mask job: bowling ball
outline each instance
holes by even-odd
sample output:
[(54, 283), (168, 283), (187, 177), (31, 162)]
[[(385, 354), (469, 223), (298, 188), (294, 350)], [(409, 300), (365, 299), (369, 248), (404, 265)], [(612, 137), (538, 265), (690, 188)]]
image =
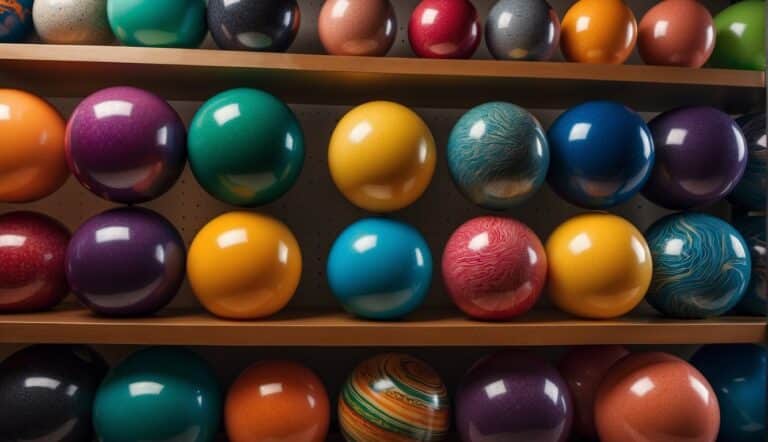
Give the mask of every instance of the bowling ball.
[(207, 32), (206, 21), (206, 7), (205, 0), (164, 0), (160, 3), (156, 0), (107, 0), (107, 13), (110, 26), (115, 35), (123, 45), (131, 46), (196, 48), (201, 44)]
[(639, 26), (638, 48), (641, 56), (647, 64), (690, 67), (697, 68), (702, 66), (709, 58), (714, 48), (715, 40), (714, 22), (707, 8), (695, 0), (664, 0), (651, 8), (642, 19)]
[(417, 230), (402, 222), (380, 218), (368, 218), (356, 222), (345, 229), (333, 244), (327, 262), (327, 274), (330, 287), (336, 298), (348, 312), (363, 318), (385, 320), (401, 318), (418, 308), (423, 302), (429, 291), (433, 268), (431, 252), (425, 240)]
[(746, 291), (750, 280), (751, 264), (748, 245), (737, 231), (724, 221), (709, 215), (697, 213), (681, 213), (667, 216), (657, 221), (648, 229), (646, 236), (651, 252), (653, 263), (653, 280), (646, 298), (655, 309), (667, 316), (683, 318), (704, 318), (718, 316), (733, 308), (741, 299)]
[(107, 316), (137, 316), (153, 314), (168, 304), (177, 293), (184, 278), (185, 247), (181, 237), (172, 224), (160, 215), (147, 209), (136, 207), (124, 207), (110, 210), (90, 218), (76, 230), (67, 250), (66, 261), (66, 275), (73, 293), (95, 313)]
[(207, 14), (207, 22), (213, 38), (217, 45), (223, 49), (275, 52), (284, 52), (291, 46), (298, 32), (300, 24), (300, 10), (296, 0), (209, 0)]
[(639, 192), (651, 174), (655, 159), (654, 146), (649, 129), (640, 115), (621, 104), (609, 101), (590, 101), (571, 108), (561, 115), (549, 129), (548, 135), (551, 158), (548, 181), (555, 191), (568, 202), (588, 209), (604, 209), (623, 203)]
[(0, 363), (0, 440), (11, 442), (31, 441), (80, 442), (92, 440), (92, 404), (98, 387), (108, 368), (102, 357), (86, 346), (66, 345), (35, 345), (18, 351)]
[(427, 58), (455, 58), (460, 59), (471, 58), (480, 43), (481, 38), (481, 28), (476, 9), (469, 0), (422, 0), (413, 11), (409, 21), (408, 32), (409, 41), (412, 49), (418, 57)]
[(93, 411), (94, 427), (99, 440), (113, 442), (158, 441), (189, 442), (214, 442), (219, 426), (222, 402), (220, 389), (214, 373), (204, 360), (191, 351), (178, 347), (151, 347), (133, 353), (110, 372), (97, 391)]
[(690, 361), (706, 378), (715, 392), (720, 408), (720, 428), (717, 440), (721, 442), (764, 442), (766, 437), (766, 368), (766, 348), (752, 344), (715, 344), (701, 347), (693, 356)]
[(526, 110), (510, 103), (492, 102), (475, 107), (463, 115), (451, 132), (447, 148), (448, 165), (454, 182), (463, 194), (474, 203), (489, 209), (507, 209), (520, 204), (531, 197), (545, 183), (550, 157), (547, 138), (538, 120)]
[(573, 399), (574, 411), (574, 433), (586, 440), (597, 440), (597, 431), (595, 426), (594, 407), (597, 390), (602, 380), (614, 364), (629, 353), (625, 347), (618, 345), (605, 345), (603, 346), (583, 346), (575, 347), (568, 351), (558, 365), (558, 369), (567, 383)]
[(198, 232), (190, 246), (188, 260), (188, 278), (193, 291), (204, 307), (217, 316), (236, 319), (254, 319), (269, 316), (280, 310), (290, 301), (298, 286), (302, 269), (302, 258), (298, 242), (288, 227), (281, 222), (269, 216), (246, 212), (231, 212), (219, 216), (208, 223)]
[(376, 101), (357, 106), (341, 118), (333, 133), (329, 144), (328, 159), (331, 175), (336, 185), (345, 197), (358, 207), (375, 212), (388, 212), (401, 209), (411, 204), (421, 196), (431, 181), (436, 166), (436, 152), (434, 139), (428, 127), (418, 115), (407, 107), (392, 102)]
[(32, 11), (33, 11), (34, 26), (42, 41), (47, 43), (62, 44), (104, 45), (112, 43), (114, 39), (107, 17), (106, 4), (105, 0), (35, 0)]
[(716, 438), (720, 419), (718, 403), (712, 388), (703, 375), (692, 366), (677, 357), (662, 352), (632, 354), (622, 359), (609, 370), (598, 390), (595, 403), (595, 416), (600, 442), (678, 442), (682, 440), (694, 442), (712, 442)]
[(551, 235), (545, 245), (549, 264), (548, 279), (548, 292), (555, 305), (566, 312), (580, 317), (601, 319), (618, 317), (628, 313), (642, 301), (651, 282), (653, 268), (650, 251), (643, 235), (629, 221), (614, 215), (602, 213), (592, 213), (576, 216), (561, 224)]
[(766, 240), (766, 216), (736, 216), (733, 221), (733, 226), (742, 236), (749, 247), (751, 262), (751, 274), (748, 288), (734, 310), (735, 313), (759, 316), (765, 316), (768, 311), (767, 303), (768, 291), (768, 274), (766, 256), (768, 252), (768, 244)]
[(727, 8), (715, 16), (716, 44), (709, 64), (714, 67), (735, 69), (764, 70), (766, 66), (765, 25), (766, 21), (765, 10), (765, 2), (761, 0), (750, 0), (737, 3)]
[(13, 212), (0, 215), (0, 313), (45, 310), (58, 304), (69, 292), (65, 274), (65, 255), (70, 235), (67, 229), (59, 222), (45, 215), (32, 212)]
[(60, 188), (69, 176), (64, 150), (65, 122), (57, 110), (41, 98), (26, 92), (10, 89), (0, 89), (0, 131), (3, 135), (3, 147), (0, 151), (0, 202), (11, 203), (29, 202), (40, 199), (51, 194)]
[(534, 354), (521, 350), (502, 350), (476, 362), (459, 384), (455, 397), (457, 430), (463, 442), (480, 442), (492, 440), (517, 440), (529, 442), (562, 442), (567, 441), (572, 427), (573, 413), (571, 397), (566, 383), (554, 367)]
[(27, 38), (33, 29), (33, 24), (32, 9), (34, 0), (5, 0), (0, 3), (0, 43), (14, 43), (21, 42)]
[(191, 168), (197, 180), (207, 192), (222, 201), (239, 206), (254, 206), (266, 204), (280, 197), (292, 187), (301, 172), (304, 159), (304, 138), (300, 124), (291, 110), (282, 102), (268, 93), (254, 89), (241, 88), (222, 92), (205, 102), (192, 120), (189, 131), (189, 159)]
[(672, 210), (684, 210), (711, 204), (723, 198), (733, 190), (743, 175), (747, 164), (747, 148), (746, 141), (739, 127), (730, 116), (719, 110), (710, 107), (701, 106), (674, 109), (655, 117), (649, 124), (656, 150), (656, 162), (650, 178), (643, 191), (644, 196), (656, 204)]
[(561, 49), (566, 59), (573, 62), (593, 63), (622, 64), (628, 59), (632, 52), (637, 40), (637, 22), (631, 9), (621, 0), (579, 0), (570, 7), (563, 18), (561, 38)]
[(736, 120), (744, 135), (747, 143), (748, 153), (747, 165), (743, 176), (728, 197), (729, 201), (740, 208), (759, 211), (766, 211), (766, 195), (768, 191), (768, 143), (766, 135), (766, 112), (761, 112), (743, 116)]
[(405, 354), (389, 353), (375, 356), (359, 364), (348, 378), (341, 391), (338, 406), (338, 413), (342, 434), (347, 441), (413, 441), (434, 442), (446, 439), (449, 428), (449, 411), (450, 405), (447, 389), (437, 372), (424, 362)]
[(292, 362), (278, 361), (264, 361), (253, 365), (241, 373), (228, 392), (225, 408), (225, 418), (228, 438), (233, 442), (324, 442), (328, 431), (330, 416), (329, 398), (322, 382), (310, 369)]
[(389, 0), (359, 0), (350, 2), (349, 0), (328, 0), (322, 6), (318, 21), (319, 38), (328, 54), (338, 55), (371, 56), (385, 56), (394, 42), (398, 28), (394, 8)]
[(87, 97), (74, 110), (67, 125), (66, 138), (66, 154), (70, 169), (84, 187), (104, 199), (125, 204), (135, 204), (145, 202), (160, 196), (172, 187), (182, 172), (186, 161), (186, 129), (180, 117), (171, 106), (159, 97), (147, 91), (130, 87), (114, 87), (101, 90)]
[(558, 46), (560, 35), (560, 21), (556, 12), (545, 0), (499, 0), (492, 7), (485, 25), (485, 32), (486, 44), (493, 57), (497, 59), (514, 60), (549, 60), (554, 54)]
[(442, 260), (442, 270), (446, 288), (456, 305), (470, 317), (487, 320), (506, 320), (520, 315), (531, 309), (537, 301), (546, 282), (547, 260), (543, 246), (536, 234), (521, 222), (507, 218), (485, 216), (473, 219), (465, 223), (454, 232), (446, 245)]

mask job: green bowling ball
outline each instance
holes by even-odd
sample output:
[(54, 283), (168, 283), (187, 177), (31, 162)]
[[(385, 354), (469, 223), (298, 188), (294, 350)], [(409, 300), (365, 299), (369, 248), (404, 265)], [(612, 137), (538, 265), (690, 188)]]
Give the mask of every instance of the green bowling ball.
[(206, 442), (214, 440), (220, 423), (222, 403), (220, 388), (214, 375), (206, 362), (189, 350), (172, 347), (154, 347), (135, 352), (110, 372), (97, 391), (93, 411), (93, 420), (98, 440), (104, 442)]
[(260, 90), (241, 88), (223, 92), (208, 100), (197, 112), (189, 128), (188, 141), (188, 150), (190, 166), (197, 180), (206, 191), (220, 200), (234, 205), (250, 207), (268, 203), (278, 198), (290, 189), (300, 174), (304, 159), (304, 138), (299, 122), (291, 110), (282, 102), (273, 96)]
[(109, 23), (113, 32), (124, 45), (133, 46), (194, 48), (201, 44), (207, 32), (205, 0), (107, 0), (107, 14)]
[(763, 70), (766, 66), (765, 31), (765, 2), (761, 0), (746, 0), (732, 5), (721, 12), (714, 19), (716, 31), (716, 43), (709, 64), (714, 67), (737, 69)]

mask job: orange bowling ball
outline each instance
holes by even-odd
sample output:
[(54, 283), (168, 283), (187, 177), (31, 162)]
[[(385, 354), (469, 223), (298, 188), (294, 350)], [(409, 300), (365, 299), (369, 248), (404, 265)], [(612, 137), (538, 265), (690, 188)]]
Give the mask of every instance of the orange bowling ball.
[(635, 17), (631, 9), (621, 0), (579, 0), (567, 11), (562, 22), (561, 41), (562, 52), (567, 60), (575, 62), (619, 64), (624, 63), (631, 54), (637, 39), (638, 29)]
[(65, 121), (55, 108), (41, 98), (23, 91), (11, 89), (0, 89), (0, 132), (2, 139), (0, 146), (0, 202), (17, 203), (34, 201), (49, 195), (61, 187), (69, 176), (64, 147)]
[(329, 400), (323, 383), (311, 370), (296, 363), (283, 361), (264, 361), (253, 365), (242, 373), (231, 387), (227, 396), (225, 408), (226, 429), (231, 442), (321, 442), (325, 441), (328, 430), (330, 418)]

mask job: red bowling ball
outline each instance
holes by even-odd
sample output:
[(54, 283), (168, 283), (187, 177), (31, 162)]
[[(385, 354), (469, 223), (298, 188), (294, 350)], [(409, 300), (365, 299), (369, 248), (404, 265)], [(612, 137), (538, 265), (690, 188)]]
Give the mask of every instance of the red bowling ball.
[(481, 40), (480, 25), (476, 9), (469, 0), (424, 0), (417, 5), (410, 18), (408, 33), (411, 46), (417, 56), (427, 58), (470, 58), (477, 48)]
[(443, 255), (442, 268), (446, 288), (458, 307), (471, 317), (484, 320), (506, 320), (522, 314), (531, 309), (539, 297), (546, 281), (547, 259), (541, 242), (534, 232), (522, 223), (512, 219), (488, 216), (473, 219), (460, 226), (449, 239)]
[(69, 239), (69, 233), (65, 227), (57, 221), (47, 216), (32, 212), (12, 212), (0, 216), (0, 312), (5, 313), (43, 310), (51, 308), (60, 302), (68, 293), (64, 263), (66, 250)]

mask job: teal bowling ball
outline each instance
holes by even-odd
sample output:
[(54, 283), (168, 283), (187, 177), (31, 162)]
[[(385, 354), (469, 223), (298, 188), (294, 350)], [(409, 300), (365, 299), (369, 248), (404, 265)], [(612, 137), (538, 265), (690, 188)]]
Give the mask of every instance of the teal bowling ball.
[(741, 179), (728, 197), (729, 201), (740, 210), (765, 211), (768, 192), (768, 135), (766, 135), (766, 112), (760, 112), (743, 116), (735, 120), (744, 134), (748, 148), (748, 158), (745, 171)]
[(100, 387), (96, 395), (93, 412), (94, 427), (99, 440), (106, 442), (205, 442), (214, 441), (220, 424), (222, 404), (221, 391), (213, 372), (205, 361), (189, 350), (173, 347), (152, 347), (134, 353), (111, 371)]
[(240, 88), (223, 92), (206, 101), (195, 115), (190, 125), (188, 137), (188, 153), (190, 166), (200, 185), (210, 194), (220, 200), (234, 205), (250, 207), (262, 205), (273, 201), (281, 196), (291, 188), (300, 174), (304, 160), (304, 136), (299, 122), (293, 112), (282, 101), (267, 93), (257, 89)]
[(107, 0), (107, 18), (112, 31), (121, 43), (130, 46), (195, 48), (200, 46), (207, 32), (206, 13), (206, 5), (205, 0)]
[(503, 210), (519, 205), (536, 193), (546, 179), (549, 163), (549, 145), (542, 126), (534, 116), (526, 110), (513, 104), (502, 102), (491, 102), (475, 107), (463, 115), (454, 127), (450, 135), (447, 150), (448, 166), (454, 182), (463, 195), (475, 204), (488, 209)]

